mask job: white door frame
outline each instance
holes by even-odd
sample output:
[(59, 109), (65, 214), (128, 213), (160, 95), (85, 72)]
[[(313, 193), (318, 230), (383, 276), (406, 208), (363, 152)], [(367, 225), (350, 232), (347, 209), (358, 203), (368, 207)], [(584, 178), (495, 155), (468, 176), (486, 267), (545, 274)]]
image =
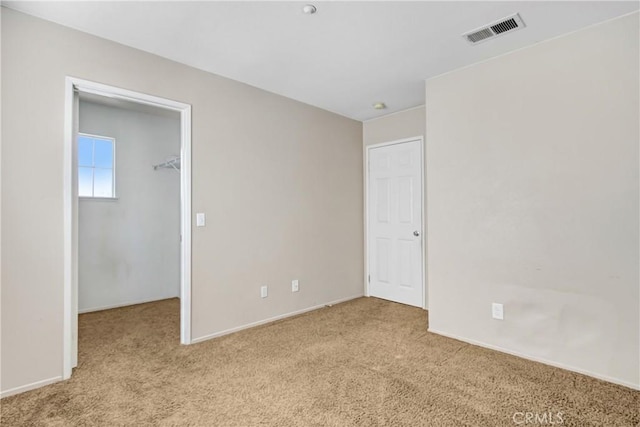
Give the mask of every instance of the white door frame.
[(191, 344), (191, 332), (191, 106), (184, 103), (94, 82), (67, 76), (65, 80), (64, 145), (63, 159), (64, 247), (63, 347), (63, 379), (70, 378), (76, 355), (72, 350), (73, 327), (78, 323), (73, 321), (73, 316), (78, 316), (77, 307), (77, 260), (74, 254), (78, 244), (77, 237), (73, 230), (78, 220), (78, 206), (76, 175), (74, 171), (74, 92), (82, 92), (144, 104), (178, 112), (180, 117), (181, 165), (180, 171), (181, 191), (181, 253), (180, 300), (180, 344)]
[(424, 140), (424, 136), (418, 136), (365, 146), (365, 203), (365, 251), (366, 255), (365, 264), (365, 296), (370, 297), (370, 264), (369, 243), (370, 239), (369, 218), (369, 172), (370, 152), (372, 149), (412, 142), (420, 142), (420, 162), (422, 187), (421, 226), (422, 230), (421, 249), (422, 271), (422, 282), (423, 294), (422, 309), (428, 309), (427, 298), (426, 267), (426, 236), (427, 238), (425, 219), (426, 187), (425, 183)]

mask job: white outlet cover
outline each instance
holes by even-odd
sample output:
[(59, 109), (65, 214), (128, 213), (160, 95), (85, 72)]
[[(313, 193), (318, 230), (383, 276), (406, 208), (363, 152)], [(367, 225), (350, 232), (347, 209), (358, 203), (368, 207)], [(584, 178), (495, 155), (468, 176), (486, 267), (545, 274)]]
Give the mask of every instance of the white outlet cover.
[(499, 320), (503, 320), (504, 318), (503, 304), (497, 303), (492, 303), (492, 318), (495, 319)]
[(296, 278), (296, 280), (292, 280), (291, 284), (292, 286), (292, 292), (298, 292), (299, 290), (299, 282)]
[(268, 287), (266, 286), (261, 286), (261, 298), (266, 298), (268, 295)]

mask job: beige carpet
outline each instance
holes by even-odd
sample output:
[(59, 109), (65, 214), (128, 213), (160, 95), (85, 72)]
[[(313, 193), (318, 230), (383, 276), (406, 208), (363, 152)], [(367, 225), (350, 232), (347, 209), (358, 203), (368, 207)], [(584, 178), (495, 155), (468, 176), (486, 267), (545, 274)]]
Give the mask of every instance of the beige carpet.
[(222, 426), (462, 426), (515, 426), (514, 418), (523, 425), (546, 425), (539, 422), (524, 424), (526, 411), (558, 423), (557, 412), (562, 412), (562, 426), (637, 426), (640, 421), (640, 392), (428, 333), (425, 311), (372, 298), (363, 298), (191, 346), (179, 346), (179, 301), (175, 299), (82, 315), (80, 319), (79, 365), (71, 380), (1, 400), (2, 426), (163, 425)]

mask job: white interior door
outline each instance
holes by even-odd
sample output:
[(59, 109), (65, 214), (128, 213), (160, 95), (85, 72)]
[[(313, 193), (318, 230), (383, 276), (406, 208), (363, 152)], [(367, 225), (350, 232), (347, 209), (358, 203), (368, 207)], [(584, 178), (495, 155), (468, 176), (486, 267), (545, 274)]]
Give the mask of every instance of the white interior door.
[(368, 176), (368, 221), (369, 295), (418, 307), (424, 307), (422, 231), (422, 140), (413, 140), (369, 149)]

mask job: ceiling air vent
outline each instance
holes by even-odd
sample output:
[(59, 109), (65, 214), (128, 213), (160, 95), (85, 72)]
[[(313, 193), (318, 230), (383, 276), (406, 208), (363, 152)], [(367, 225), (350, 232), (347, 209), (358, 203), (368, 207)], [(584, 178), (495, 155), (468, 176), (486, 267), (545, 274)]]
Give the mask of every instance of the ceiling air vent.
[(515, 14), (468, 32), (462, 35), (469, 43), (474, 44), (493, 38), (500, 35), (526, 27), (519, 14)]

